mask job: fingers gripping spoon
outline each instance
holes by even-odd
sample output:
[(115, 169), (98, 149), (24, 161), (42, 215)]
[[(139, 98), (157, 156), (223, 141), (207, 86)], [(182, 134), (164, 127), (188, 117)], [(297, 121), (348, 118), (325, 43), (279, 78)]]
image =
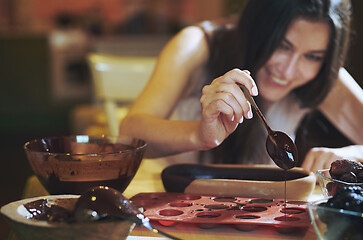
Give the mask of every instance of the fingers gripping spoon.
[(298, 159), (297, 152), (297, 148), (291, 138), (286, 134), (280, 131), (273, 131), (266, 122), (265, 118), (246, 87), (242, 85), (240, 85), (243, 92), (247, 99), (255, 110), (257, 114), (262, 121), (268, 133), (268, 136), (266, 142), (266, 148), (269, 155), (275, 163), (276, 165), (285, 170), (291, 169), (291, 168), (295, 167)]

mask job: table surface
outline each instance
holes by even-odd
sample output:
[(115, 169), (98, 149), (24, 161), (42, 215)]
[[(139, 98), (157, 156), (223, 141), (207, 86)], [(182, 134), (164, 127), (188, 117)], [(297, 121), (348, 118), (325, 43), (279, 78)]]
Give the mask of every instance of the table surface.
[[(274, 229), (269, 227), (261, 227), (256, 230), (248, 232), (241, 231), (236, 229), (231, 226), (221, 226), (211, 229), (203, 229), (191, 224), (180, 224), (170, 227), (165, 227), (158, 224), (156, 226), (165, 231), (182, 239), (206, 239), (210, 240), (215, 239), (252, 239), (302, 239), (306, 240), (317, 239), (317, 237), (312, 226), (303, 234), (283, 234), (278, 232)], [(160, 175), (161, 171), (168, 165), (168, 161), (164, 159), (144, 159), (137, 173), (123, 194), (129, 198), (141, 192), (165, 192)], [(36, 177), (32, 175), (27, 182), (24, 191), (23, 198), (27, 198), (48, 195), (47, 191), (43, 188)], [(135, 227), (131, 234), (127, 239), (128, 240), (140, 239), (151, 240), (167, 239), (140, 227)], [(309, 199), (311, 201), (322, 198), (322, 193), (319, 186), (317, 185), (313, 193)], [(16, 236), (13, 236), (8, 239), (17, 240)]]

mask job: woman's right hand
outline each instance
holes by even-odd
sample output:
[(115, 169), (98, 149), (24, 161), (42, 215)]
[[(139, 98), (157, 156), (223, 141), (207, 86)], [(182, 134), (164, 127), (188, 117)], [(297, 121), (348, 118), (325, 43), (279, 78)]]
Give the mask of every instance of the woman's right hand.
[(243, 122), (244, 117), (248, 119), (253, 117), (251, 106), (244, 95), (239, 85), (243, 85), (248, 88), (252, 96), (257, 96), (258, 92), (256, 84), (250, 75), (249, 71), (245, 70), (233, 69), (222, 76), (213, 80), (211, 84), (204, 87), (200, 101), (202, 106), (202, 117), (199, 128), (198, 139), (202, 146), (201, 149), (209, 149), (217, 146), (235, 130), (238, 125)]

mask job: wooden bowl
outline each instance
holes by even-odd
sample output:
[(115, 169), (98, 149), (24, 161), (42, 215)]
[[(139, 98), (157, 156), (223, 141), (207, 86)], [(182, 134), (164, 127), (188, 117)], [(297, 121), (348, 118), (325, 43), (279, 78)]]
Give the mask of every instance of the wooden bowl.
[(165, 168), (162, 173), (162, 178), (164, 187), (167, 192), (181, 192), (194, 194), (207, 195), (237, 196), (242, 197), (267, 198), (285, 198), (285, 175), (286, 177), (286, 199), (295, 200), (301, 200), (306, 201), (312, 193), (315, 187), (316, 179), (314, 172), (308, 172), (301, 168), (296, 168), (286, 171), (278, 167), (266, 165), (211, 165), (189, 164), (177, 164)]
[(42, 240), (46, 239), (51, 240), (64, 240), (68, 239), (87, 240), (115, 240), (126, 239), (129, 234), (136, 225), (130, 221), (124, 220), (114, 220), (83, 223), (74, 223), (70, 224), (66, 223), (42, 221), (28, 218), (29, 213), (24, 206), (24, 204), (41, 199), (48, 199), (57, 201), (57, 205), (70, 209), (74, 208), (76, 202), (79, 196), (77, 195), (54, 195), (48, 196), (30, 198), (13, 202), (6, 205), (1, 208), (1, 213), (20, 240)]

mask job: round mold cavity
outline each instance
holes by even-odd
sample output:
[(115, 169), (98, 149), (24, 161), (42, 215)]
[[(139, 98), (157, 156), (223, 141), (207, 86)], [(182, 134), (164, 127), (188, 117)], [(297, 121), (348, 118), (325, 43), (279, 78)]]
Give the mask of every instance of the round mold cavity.
[(164, 209), (159, 211), (159, 215), (166, 216), (176, 216), (180, 215), (184, 213), (183, 211), (175, 209)]
[(212, 218), (216, 218), (220, 216), (221, 216), (221, 214), (217, 212), (199, 212), (201, 213), (197, 213), (196, 216), (199, 218), (208, 218), (208, 219)]
[(173, 221), (161, 220), (157, 222), (161, 223), (160, 224), (160, 225), (168, 227), (174, 226), (178, 224), (178, 222)]
[(260, 198), (258, 199), (254, 199), (250, 200), (250, 203), (261, 203), (259, 204), (266, 203), (270, 203), (274, 201), (273, 199), (266, 199)]
[(236, 201), (236, 198), (234, 197), (215, 197), (214, 196), (213, 201), (220, 202), (232, 202)]
[(216, 210), (221, 209), (227, 209), (230, 207), (224, 204), (206, 204), (208, 205), (204, 205), (204, 208)]
[(168, 204), (172, 207), (188, 207), (193, 205), (191, 203), (181, 202), (173, 202)]
[(183, 200), (197, 200), (201, 198), (201, 196), (192, 194), (185, 194), (181, 195), (178, 195), (177, 198)]
[(280, 209), (280, 212), (286, 214), (300, 214), (305, 213), (305, 209), (299, 208), (294, 208), (286, 207), (288, 208), (284, 208)]
[(246, 214), (248, 215), (239, 215), (235, 216), (235, 218), (240, 219), (257, 219), (261, 217), (259, 216), (254, 215), (250, 215)]
[(238, 230), (246, 232), (249, 232), (254, 230), (258, 228), (258, 225), (254, 224), (248, 224), (242, 223), (244, 224), (235, 224), (235, 226)]
[(247, 212), (262, 212), (267, 210), (267, 208), (263, 206), (245, 206), (241, 208), (243, 209), (242, 210), (246, 211)]

